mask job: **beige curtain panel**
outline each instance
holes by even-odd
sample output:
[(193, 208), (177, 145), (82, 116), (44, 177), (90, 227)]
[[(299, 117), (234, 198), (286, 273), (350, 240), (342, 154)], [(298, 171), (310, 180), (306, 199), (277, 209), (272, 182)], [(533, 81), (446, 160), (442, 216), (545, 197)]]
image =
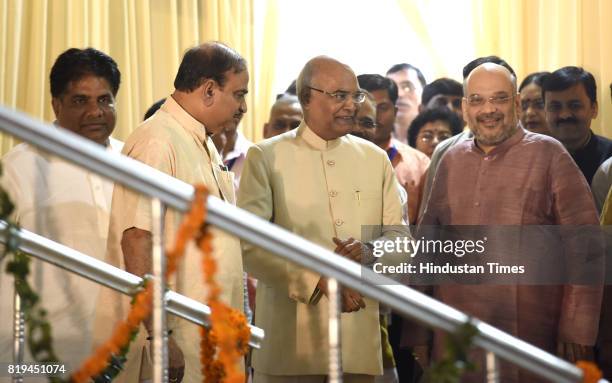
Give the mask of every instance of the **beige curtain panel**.
[[(123, 75), (117, 103), (118, 121), (114, 136), (122, 141), (137, 126), (146, 110), (152, 103), (169, 94), (182, 54), (187, 48), (208, 40), (220, 40), (232, 46), (248, 60), (250, 76), (248, 110), (241, 127), (247, 138), (258, 142), (276, 92), (272, 88), (275, 79), (277, 55), (292, 52), (277, 52), (277, 37), (279, 33), (290, 33), (296, 36), (296, 40), (316, 44), (308, 39), (308, 30), (278, 31), (278, 18), (297, 16), (280, 14), (277, 0), (0, 0), (0, 103), (47, 121), (53, 121), (48, 82), (49, 70), (58, 54), (70, 47), (94, 47), (111, 55), (117, 62)], [(612, 80), (612, 0), (460, 0), (473, 14), (461, 27), (470, 29), (471, 43), (476, 49), (475, 56), (497, 54), (511, 63), (521, 78), (530, 72), (555, 69), (565, 65), (583, 66), (594, 74), (598, 82), (599, 117), (592, 126), (596, 132), (612, 138), (612, 107), (609, 84)], [(431, 30), (448, 27), (424, 21), (423, 13), (432, 0), (396, 0), (397, 5), (431, 57), (436, 75), (456, 77), (454, 73), (445, 73), (445, 66), (431, 37)], [(370, 20), (365, 14), (361, 20), (348, 20), (338, 17), (338, 23), (347, 23), (347, 31), (358, 26), (362, 33), (375, 33), (376, 24), (385, 20)], [(0, 154), (6, 153), (15, 143), (11, 137), (0, 136)], [(398, 42), (389, 39), (389, 50)], [(312, 28), (325, 28), (313, 21)], [(378, 1), (371, 0), (371, 7), (377, 7)], [(440, 12), (445, 0), (438, 0)], [(453, 30), (448, 30), (449, 39), (453, 39)]]

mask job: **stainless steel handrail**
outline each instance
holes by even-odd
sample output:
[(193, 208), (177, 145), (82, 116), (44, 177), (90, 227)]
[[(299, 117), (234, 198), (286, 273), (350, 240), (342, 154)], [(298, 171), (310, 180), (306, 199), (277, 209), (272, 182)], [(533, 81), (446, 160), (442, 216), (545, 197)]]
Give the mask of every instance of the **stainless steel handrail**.
[[(297, 264), (338, 280), (342, 284), (376, 300), (411, 318), (429, 326), (452, 332), (469, 320), (468, 315), (405, 286), (392, 286), (394, 282), (361, 267), (353, 262), (249, 213), (213, 197), (209, 197), (207, 222)], [(133, 160), (110, 154), (98, 146), (74, 134), (34, 120), (19, 112), (0, 107), (0, 129), (43, 148), (48, 151), (145, 194), (158, 198), (167, 205), (183, 211), (189, 206), (193, 192), (192, 186)], [(495, 353), (501, 358), (516, 364), (538, 375), (556, 382), (579, 382), (582, 376), (581, 369), (553, 355), (480, 321), (474, 321), (478, 330), (475, 340), (475, 344)]]
[[(13, 233), (20, 237), (19, 248), (24, 252), (44, 261), (74, 273), (124, 294), (131, 296), (137, 293), (142, 282), (142, 278), (79, 252), (73, 249), (26, 230), (22, 229)], [(202, 303), (169, 290), (165, 295), (168, 312), (202, 326), (208, 326), (208, 319), (210, 315), (210, 308)], [(250, 345), (256, 348), (260, 348), (264, 335), (263, 329), (250, 325), (251, 333)], [(6, 222), (0, 220), (0, 243), (6, 243), (6, 232), (7, 226)]]

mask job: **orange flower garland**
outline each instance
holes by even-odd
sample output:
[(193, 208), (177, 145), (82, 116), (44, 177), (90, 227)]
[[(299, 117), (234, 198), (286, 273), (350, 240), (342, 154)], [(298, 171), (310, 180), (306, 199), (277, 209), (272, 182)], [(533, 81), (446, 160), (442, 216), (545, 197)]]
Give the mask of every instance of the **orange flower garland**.
[(208, 304), (211, 309), (210, 323), (211, 329), (201, 328), (201, 354), (202, 372), (207, 383), (225, 382), (230, 383), (242, 383), (246, 380), (243, 371), (237, 368), (240, 358), (245, 355), (248, 350), (248, 341), (250, 337), (250, 331), (244, 314), (229, 307), (220, 301), (221, 290), (214, 278), (218, 266), (212, 254), (212, 236), (206, 225), (198, 243), (203, 255), (202, 264), (205, 284), (208, 288)]
[(148, 282), (144, 290), (135, 295), (135, 300), (129, 313), (126, 321), (118, 323), (110, 339), (96, 350), (71, 377), (71, 381), (78, 383), (84, 383), (89, 382), (91, 378), (101, 373), (107, 367), (108, 361), (113, 354), (118, 354), (129, 342), (133, 332), (137, 331), (142, 321), (149, 315), (151, 310), (152, 292), (153, 282)]
[(601, 371), (595, 363), (581, 360), (576, 363), (576, 366), (580, 368), (583, 372), (583, 378), (582, 383), (596, 383), (601, 380), (603, 376)]
[[(118, 324), (109, 340), (99, 347), (70, 378), (71, 382), (80, 383), (89, 382), (91, 378), (100, 374), (107, 366), (109, 360), (113, 354), (119, 354), (121, 350), (127, 346), (133, 333), (137, 331), (141, 323), (150, 313), (152, 305), (152, 293), (153, 281), (148, 281), (144, 290), (135, 295), (133, 304), (129, 312), (126, 320)], [(167, 262), (166, 277), (171, 276), (176, 270), (179, 259), (183, 256), (188, 241), (196, 236), (204, 223), (206, 213), (205, 204), (208, 193), (206, 187), (196, 184), (193, 203), (190, 210), (178, 230), (174, 248), (166, 252)], [(212, 240), (209, 235), (208, 241)]]

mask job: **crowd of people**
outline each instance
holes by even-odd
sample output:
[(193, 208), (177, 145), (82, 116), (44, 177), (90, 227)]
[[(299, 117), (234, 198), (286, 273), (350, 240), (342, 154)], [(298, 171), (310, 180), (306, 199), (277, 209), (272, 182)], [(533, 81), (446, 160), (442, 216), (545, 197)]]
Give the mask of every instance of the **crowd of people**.
[[(409, 225), (595, 225), (612, 223), (612, 141), (591, 131), (591, 124), (598, 114), (597, 86), (593, 75), (581, 67), (567, 66), (551, 72), (534, 72), (520, 81), (510, 64), (498, 56), (479, 57), (464, 65), (463, 83), (444, 77), (428, 83), (419, 68), (406, 63), (391, 65), (386, 74), (355, 74), (348, 65), (325, 55), (307, 61), (296, 80), (275, 100), (261, 140), (253, 144), (239, 130), (240, 121), (247, 111), (245, 96), (250, 91), (246, 60), (229, 46), (211, 41), (189, 49), (182, 58), (171, 94), (154, 104), (123, 144), (112, 137), (116, 119), (115, 99), (120, 89), (120, 70), (111, 56), (93, 48), (67, 50), (56, 59), (49, 76), (55, 127), (66, 129), (113, 151), (137, 160), (188, 183), (206, 185), (211, 194), (358, 263), (372, 265), (374, 240), (411, 237)], [(24, 228), (140, 276), (151, 272), (152, 225), (150, 199), (23, 142), (2, 157), (2, 186), (17, 206), (13, 217)], [(328, 314), (326, 277), (293, 264), (214, 228), (214, 249), (223, 301), (244, 312), (266, 334), (260, 350), (255, 350), (245, 366), (254, 382), (326, 382), (328, 369)], [(609, 379), (612, 375), (611, 296), (602, 283), (587, 285), (439, 285), (425, 291), (435, 298), (571, 362), (583, 359), (596, 361)], [(420, 327), (350, 288), (341, 288), (341, 354), (345, 382), (418, 382), (424, 369), (441, 354), (444, 335)], [(53, 325), (56, 351), (73, 368), (111, 333), (115, 319), (124, 317), (130, 301), (114, 292), (48, 264), (34, 260), (30, 277)], [(169, 315), (169, 382), (202, 382), (197, 326)], [(145, 320), (143, 329), (133, 343), (118, 381), (143, 382), (151, 379), (150, 320)], [(207, 292), (202, 285), (197, 250), (191, 246), (168, 287), (205, 303)], [(11, 361), (13, 281), (0, 273), (0, 361)], [(501, 382), (536, 382), (538, 378), (510, 364), (501, 364)], [(165, 243), (173, 243), (182, 214), (167, 209), (164, 213)], [(483, 381), (483, 368), (466, 376), (464, 381)], [(484, 357), (474, 351), (473, 357), (481, 365)]]

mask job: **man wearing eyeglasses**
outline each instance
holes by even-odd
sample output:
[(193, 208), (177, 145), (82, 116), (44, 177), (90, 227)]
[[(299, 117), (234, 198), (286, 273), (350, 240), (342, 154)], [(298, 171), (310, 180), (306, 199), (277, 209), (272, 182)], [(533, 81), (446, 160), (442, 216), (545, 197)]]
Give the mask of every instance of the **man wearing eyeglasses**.
[[(362, 225), (402, 225), (402, 210), (395, 177), (386, 153), (367, 141), (349, 134), (354, 128), (358, 107), (367, 97), (359, 88), (355, 75), (349, 67), (331, 58), (322, 56), (309, 60), (297, 79), (297, 94), (304, 113), (304, 120), (298, 128), (255, 145), (248, 151), (238, 196), (238, 206), (343, 256), (366, 264), (372, 261), (369, 242), (381, 236), (389, 238), (409, 235), (406, 229), (392, 230), (383, 226), (368, 235), (362, 233)], [(255, 323), (267, 332), (261, 348), (253, 353), (254, 382), (325, 382), (328, 374), (328, 319), (327, 278), (288, 262), (243, 242), (243, 254), (246, 271), (258, 279)], [(373, 382), (374, 376), (382, 374), (381, 347), (378, 303), (347, 288), (342, 288), (342, 364), (345, 382)]]
[[(485, 63), (473, 70), (464, 82), (465, 97), (463, 101), (464, 115), (475, 138), (454, 145), (443, 157), (438, 168), (422, 222), (426, 225), (486, 225), (489, 233), (494, 235), (500, 226), (563, 225), (558, 240), (562, 242), (565, 255), (556, 253), (556, 262), (576, 262), (581, 256), (586, 238), (581, 238), (580, 244), (564, 233), (582, 225), (598, 225), (597, 214), (588, 186), (569, 154), (558, 141), (546, 136), (525, 131), (518, 122), (518, 110), (520, 106), (515, 76), (501, 65)], [(491, 274), (496, 284), (458, 285), (439, 285), (434, 287), (434, 296), (444, 302), (543, 349), (572, 361), (592, 358), (592, 347), (596, 338), (602, 287), (595, 285), (588, 286), (571, 284), (559, 285), (543, 282), (546, 286), (533, 286), (544, 277), (539, 276), (529, 284), (499, 282), (500, 276)], [(517, 368), (502, 364), (500, 380), (504, 382), (535, 382), (536, 378)], [(487, 258), (503, 254), (501, 261), (512, 262), (508, 257), (517, 249), (514, 242), (506, 240), (501, 246), (496, 242), (486, 246), (498, 246), (495, 251), (486, 254)], [(540, 254), (521, 252), (523, 265), (532, 265)], [(442, 338), (437, 334), (433, 346), (439, 351)], [(475, 374), (469, 381), (483, 381), (482, 374)], [(481, 352), (473, 357), (481, 363), (483, 356)], [(545, 268), (552, 269), (555, 264), (546, 264)], [(521, 234), (530, 234), (524, 228)], [(596, 265), (599, 258), (591, 261)]]
[[(455, 145), (469, 139), (473, 138), (473, 134), (471, 130), (467, 129), (462, 133), (446, 140), (437, 145), (432, 155), (431, 160), (424, 183), (422, 191), (422, 200), (419, 208), (418, 219), (420, 220), (423, 215), (425, 207), (430, 195), (433, 181), (440, 162), (446, 152)], [(477, 67), (485, 63), (494, 63), (505, 67), (512, 75), (516, 77), (513, 69), (504, 59), (494, 55), (475, 58), (463, 67), (462, 73), (464, 81), (471, 72)], [(463, 118), (466, 123), (468, 123), (467, 119)]]
[(297, 96), (285, 93), (280, 95), (272, 106), (268, 122), (264, 124), (263, 135), (265, 139), (276, 136), (298, 127), (303, 117), (302, 110)]

